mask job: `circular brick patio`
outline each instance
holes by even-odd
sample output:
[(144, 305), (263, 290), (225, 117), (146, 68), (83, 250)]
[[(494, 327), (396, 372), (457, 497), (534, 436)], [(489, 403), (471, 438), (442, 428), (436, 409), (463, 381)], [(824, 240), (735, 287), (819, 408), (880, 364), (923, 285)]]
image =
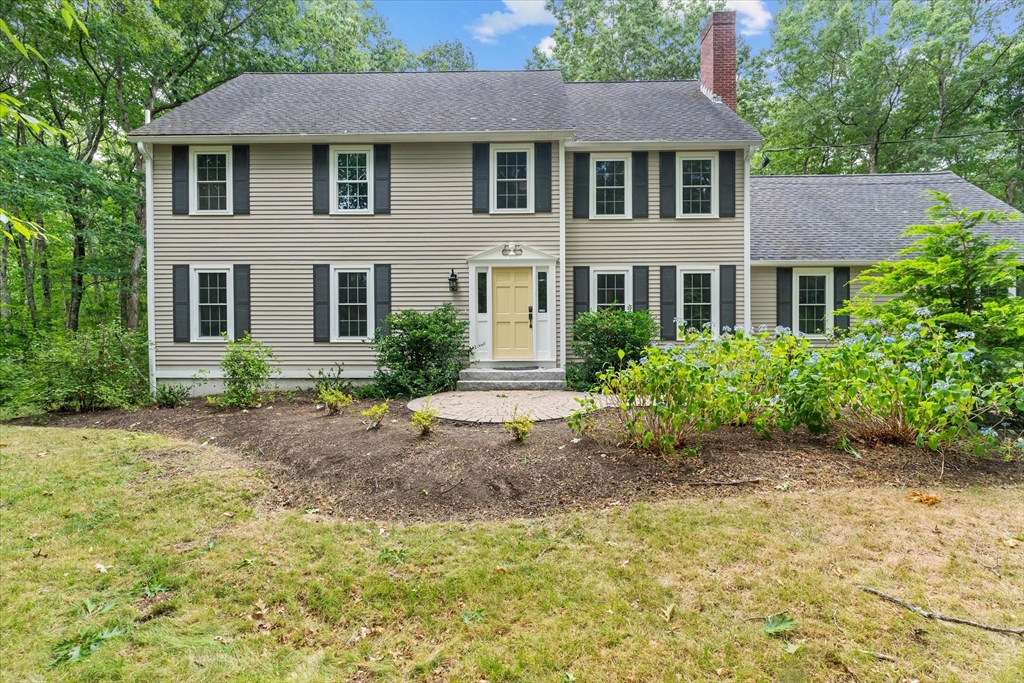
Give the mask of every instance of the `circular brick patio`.
[[(521, 415), (526, 413), (535, 421), (556, 420), (566, 418), (581, 406), (576, 399), (581, 399), (586, 395), (580, 392), (558, 391), (510, 391), (463, 391), (447, 392), (428, 397), (414, 399), (407, 404), (408, 410), (417, 411), (428, 399), (431, 408), (439, 410), (441, 419), (459, 422), (474, 423), (502, 423), (511, 417), (515, 410)], [(610, 397), (596, 396), (598, 405), (604, 407), (610, 404)]]

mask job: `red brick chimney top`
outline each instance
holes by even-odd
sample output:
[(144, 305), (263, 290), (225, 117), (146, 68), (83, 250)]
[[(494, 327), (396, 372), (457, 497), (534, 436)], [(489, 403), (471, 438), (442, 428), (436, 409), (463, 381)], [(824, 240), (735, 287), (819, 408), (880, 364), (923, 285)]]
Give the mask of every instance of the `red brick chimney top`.
[(703, 90), (707, 93), (720, 97), (722, 102), (736, 111), (736, 13), (732, 11), (717, 11), (712, 13), (700, 34), (700, 81)]

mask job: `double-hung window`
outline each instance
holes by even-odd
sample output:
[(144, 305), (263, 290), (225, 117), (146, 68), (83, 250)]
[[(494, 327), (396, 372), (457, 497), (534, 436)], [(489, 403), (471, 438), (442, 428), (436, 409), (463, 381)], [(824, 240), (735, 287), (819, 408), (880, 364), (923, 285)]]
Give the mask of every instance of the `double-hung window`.
[(590, 214), (592, 218), (625, 218), (631, 216), (631, 155), (593, 155), (591, 163)]
[(190, 194), (191, 202), (190, 211), (194, 214), (232, 214), (232, 156), (230, 147), (190, 147), (190, 175), (191, 183)]
[(832, 327), (833, 299), (833, 269), (827, 269), (794, 269), (794, 289), (796, 296), (796, 330), (806, 335), (823, 335)]
[(595, 310), (614, 309), (625, 310), (631, 306), (631, 295), (629, 279), (629, 268), (618, 269), (610, 268), (608, 269), (594, 269), (592, 277), (592, 287), (591, 298)]
[(679, 218), (700, 217), (718, 217), (718, 201), (717, 184), (718, 162), (717, 155), (680, 153), (677, 156), (677, 170), (678, 174), (677, 189), (677, 214)]
[(491, 205), (496, 213), (509, 212), (531, 213), (534, 209), (533, 146), (491, 145)]
[(338, 145), (330, 147), (331, 191), (331, 214), (369, 214), (373, 212), (373, 146), (344, 146)]
[(338, 266), (333, 269), (333, 296), (332, 317), (333, 337), (337, 340), (357, 340), (369, 338), (373, 333), (373, 290), (370, 266)]
[(697, 269), (680, 271), (680, 306), (679, 326), (688, 329), (702, 330), (709, 329), (717, 333), (717, 294), (716, 279), (717, 271), (713, 269)]
[(224, 334), (231, 335), (233, 326), (233, 287), (232, 268), (228, 266), (193, 266), (191, 273), (192, 329), (191, 333), (192, 339), (197, 341), (212, 340), (222, 340)]

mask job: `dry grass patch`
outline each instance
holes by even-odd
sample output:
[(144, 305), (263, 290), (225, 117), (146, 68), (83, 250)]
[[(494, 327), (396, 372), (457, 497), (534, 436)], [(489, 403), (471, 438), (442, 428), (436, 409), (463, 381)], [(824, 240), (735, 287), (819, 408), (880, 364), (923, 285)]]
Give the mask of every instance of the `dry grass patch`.
[[(277, 512), (259, 506), (268, 485), (229, 453), (126, 432), (4, 427), (0, 511), (4, 587), (0, 599), (4, 680), (168, 679), (173, 680), (443, 680), (462, 681), (609, 680), (1020, 681), (1024, 675), (1024, 640), (923, 619), (854, 588), (864, 583), (940, 613), (1011, 627), (1024, 621), (1024, 543), (1008, 543), (1024, 534), (1024, 497), (1020, 488), (928, 489), (942, 501), (930, 507), (906, 498), (906, 490), (884, 487), (824, 493), (778, 492), (718, 500), (691, 500), (613, 507), (603, 511), (520, 521), (405, 526), (325, 517), (312, 510)], [(58, 642), (120, 628), (80, 661), (49, 667)], [(785, 610), (795, 629), (770, 637), (758, 619)]]

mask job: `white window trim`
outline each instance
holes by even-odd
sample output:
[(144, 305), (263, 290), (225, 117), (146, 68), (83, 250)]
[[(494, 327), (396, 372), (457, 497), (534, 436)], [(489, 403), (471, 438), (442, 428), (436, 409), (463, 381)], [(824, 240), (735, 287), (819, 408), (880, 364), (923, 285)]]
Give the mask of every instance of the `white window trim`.
[(720, 279), (718, 266), (688, 265), (677, 268), (677, 298), (676, 323), (678, 328), (683, 317), (683, 274), (711, 274), (712, 307), (711, 326), (712, 336), (717, 337), (720, 333), (720, 296), (719, 289)]
[[(190, 215), (233, 215), (233, 158), (231, 146), (189, 146), (189, 183)], [(201, 154), (226, 154), (226, 185), (227, 201), (225, 210), (198, 210), (198, 189), (197, 156)]]
[[(375, 309), (373, 265), (369, 264), (340, 264), (331, 266), (330, 273), (331, 330), (330, 335), (331, 342), (341, 343), (364, 342), (374, 337), (375, 329)], [(367, 336), (363, 337), (338, 336), (338, 274), (342, 272), (367, 272)]]
[[(589, 177), (590, 186), (589, 193), (589, 211), (591, 219), (627, 219), (632, 217), (632, 154), (601, 154), (591, 153)], [(596, 210), (596, 166), (599, 161), (625, 161), (625, 209), (623, 214), (617, 214), (597, 215)]]
[[(676, 218), (681, 219), (706, 219), (719, 217), (719, 199), (718, 180), (719, 160), (717, 152), (677, 152), (675, 165), (676, 180), (675, 184), (676, 202)], [(682, 190), (683, 186), (682, 179), (682, 160), (711, 160), (711, 214), (688, 214), (682, 212)]]
[(819, 276), (824, 275), (826, 279), (826, 303), (825, 329), (823, 334), (805, 334), (808, 338), (819, 339), (824, 338), (832, 329), (834, 325), (834, 300), (835, 296), (834, 283), (834, 268), (793, 268), (792, 303), (793, 333), (799, 332), (799, 276)]
[(608, 267), (592, 267), (590, 277), (590, 311), (597, 311), (597, 278), (599, 274), (625, 274), (625, 310), (632, 310), (633, 302), (632, 298), (633, 294), (632, 289), (632, 266), (610, 266)]
[(200, 332), (198, 284), (198, 273), (222, 272), (227, 274), (227, 331), (228, 339), (232, 339), (234, 331), (234, 311), (233, 266), (226, 264), (199, 264), (190, 266), (190, 337), (192, 342), (213, 343), (226, 343), (222, 336), (210, 337), (200, 337)]
[[(489, 188), (490, 214), (529, 214), (535, 212), (534, 148), (532, 144), (527, 145), (519, 144), (491, 144), (490, 150)], [(527, 207), (523, 209), (497, 209), (497, 192), (496, 161), (498, 152), (527, 152)]]
[[(372, 145), (331, 145), (329, 149), (330, 181), (330, 215), (372, 215), (374, 211), (374, 150)], [(342, 153), (362, 153), (367, 155), (367, 169), (368, 203), (367, 209), (349, 210), (342, 210), (338, 208), (338, 155)]]

